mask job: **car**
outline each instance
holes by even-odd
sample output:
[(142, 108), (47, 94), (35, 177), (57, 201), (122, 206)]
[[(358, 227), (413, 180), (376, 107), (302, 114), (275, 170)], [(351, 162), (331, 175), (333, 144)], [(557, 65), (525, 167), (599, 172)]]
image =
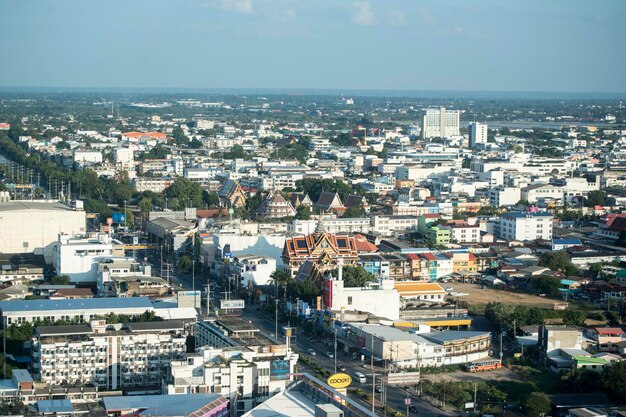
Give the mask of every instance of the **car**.
[(312, 356), (316, 356), (316, 353), (314, 349), (310, 348), (311, 349), (307, 349), (308, 354)]
[(346, 367), (344, 365), (340, 364), (338, 366), (338, 370), (341, 372), (346, 372)]
[(414, 405), (410, 405), (409, 408), (409, 412), (416, 413), (417, 413), (417, 407)]
[(363, 373), (359, 372), (355, 372), (354, 374), (357, 380), (362, 384), (366, 383), (367, 380), (365, 375)]
[(329, 358), (334, 358), (334, 356), (333, 352), (328, 351), (327, 353), (326, 351), (326, 356)]
[(383, 386), (381, 385), (376, 385), (375, 390), (377, 391), (375, 392), (382, 393), (383, 389)]

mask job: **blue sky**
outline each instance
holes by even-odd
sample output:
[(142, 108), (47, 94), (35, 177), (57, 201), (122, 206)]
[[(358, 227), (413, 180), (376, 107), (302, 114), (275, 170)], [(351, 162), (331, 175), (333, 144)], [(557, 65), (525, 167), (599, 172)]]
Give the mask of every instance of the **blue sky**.
[(331, 0), (71, 0), (0, 0), (0, 49), (4, 58), (0, 64), (0, 86), (56, 87), (215, 88), (448, 90), (495, 91), (626, 92), (626, 49), (625, 0), (361, 0), (353, 1)]

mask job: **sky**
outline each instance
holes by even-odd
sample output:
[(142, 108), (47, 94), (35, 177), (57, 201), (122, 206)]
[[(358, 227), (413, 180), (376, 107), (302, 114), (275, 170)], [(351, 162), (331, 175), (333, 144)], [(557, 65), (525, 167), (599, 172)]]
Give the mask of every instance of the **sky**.
[(279, 0), (0, 0), (0, 87), (157, 88), (199, 88), (274, 89), (401, 90), (573, 92), (626, 92), (626, 0)]

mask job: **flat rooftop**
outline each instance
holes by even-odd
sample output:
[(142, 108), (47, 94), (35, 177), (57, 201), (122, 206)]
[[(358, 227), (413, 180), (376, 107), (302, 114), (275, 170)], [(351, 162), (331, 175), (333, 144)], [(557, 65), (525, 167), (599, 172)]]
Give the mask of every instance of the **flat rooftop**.
[(105, 309), (144, 308), (147, 310), (153, 308), (152, 304), (148, 298), (142, 297), (133, 297), (131, 298), (103, 298), (81, 299), (55, 300), (12, 300), (0, 302), (0, 311), (5, 312), (23, 312), (40, 311), (63, 310), (76, 310)]
[(37, 210), (60, 211), (76, 211), (70, 207), (58, 202), (50, 203), (41, 202), (23, 201), (11, 201), (9, 202), (0, 203), (0, 212), (20, 211), (29, 210)]

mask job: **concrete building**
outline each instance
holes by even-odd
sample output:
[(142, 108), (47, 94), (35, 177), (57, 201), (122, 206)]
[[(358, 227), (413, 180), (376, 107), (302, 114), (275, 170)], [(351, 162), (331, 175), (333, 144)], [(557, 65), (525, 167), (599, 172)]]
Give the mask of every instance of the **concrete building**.
[(129, 316), (142, 314), (147, 311), (154, 311), (153, 305), (147, 297), (134, 297), (132, 298), (102, 298), (59, 300), (13, 300), (0, 302), (0, 311), (3, 325), (19, 325), (25, 323), (33, 323), (38, 319), (42, 320), (47, 319), (53, 322), (61, 320), (79, 320), (88, 321), (97, 316), (104, 316), (110, 313)]
[(230, 414), (230, 405), (227, 398), (221, 395), (196, 393), (198, 394), (175, 395), (141, 395), (107, 396), (102, 399), (102, 403), (107, 416), (113, 417), (122, 415), (127, 416), (135, 416), (139, 415), (154, 416), (167, 416), (171, 417), (178, 416), (219, 417), (228, 417)]
[(0, 253), (10, 254), (23, 253), (31, 253), (43, 255), (46, 263), (52, 263), (54, 256), (53, 249), (58, 239), (58, 234), (62, 233), (72, 236), (86, 233), (86, 212), (78, 211), (60, 203), (48, 203), (24, 201), (12, 201), (0, 203), (0, 228), (2, 235), (0, 242)]
[(459, 136), (460, 118), (460, 111), (456, 110), (446, 110), (444, 106), (440, 108), (432, 108), (424, 109), (424, 112), (422, 116), (422, 138), (426, 139), (438, 137), (444, 137)]
[(470, 122), (469, 129), (469, 137), (470, 147), (475, 147), (478, 145), (487, 144), (488, 129), (487, 125), (477, 122)]
[(70, 384), (74, 385), (93, 384), (101, 389), (110, 390), (134, 387), (155, 387), (160, 388), (162, 379), (168, 376), (171, 361), (183, 359), (186, 349), (186, 339), (183, 322), (177, 321), (148, 322), (111, 325), (107, 325), (105, 320), (94, 320), (89, 325), (49, 326), (36, 327), (32, 341), (35, 376), (38, 381), (51, 385)]
[(370, 286), (362, 288), (344, 287), (344, 282), (342, 276), (341, 268), (339, 268), (338, 276), (336, 279), (329, 274), (324, 278), (323, 291), (323, 302), (324, 306), (327, 310), (338, 311), (356, 311), (365, 312), (375, 316), (396, 320), (399, 318), (400, 305), (400, 299), (398, 291), (394, 287), (394, 280), (382, 280), (380, 284), (371, 284)]
[(258, 404), (285, 390), (287, 385), (291, 381), (298, 355), (284, 349), (266, 349), (257, 351), (246, 347), (214, 348), (208, 346), (198, 349), (196, 354), (187, 355), (186, 360), (172, 362), (171, 367), (170, 382), (165, 389), (168, 394), (208, 393), (221, 394), (236, 402), (236, 406), (239, 413), (248, 411)]
[(500, 237), (507, 240), (528, 241), (532, 241), (540, 239), (551, 241), (553, 228), (553, 222), (554, 216), (546, 212), (524, 213), (514, 212), (510, 212), (502, 215), (500, 219)]
[(501, 186), (489, 189), (489, 195), (490, 205), (494, 207), (504, 207), (516, 205), (520, 201), (521, 197), (521, 191), (519, 187), (506, 187)]
[(233, 258), (233, 262), (230, 264), (232, 275), (240, 284), (242, 288), (271, 285), (271, 275), (276, 269), (276, 259), (270, 257), (257, 255), (238, 255)]
[(360, 347), (369, 354), (372, 350), (372, 343), (374, 357), (378, 360), (386, 360), (401, 368), (430, 367), (437, 367), (447, 365), (463, 364), (488, 357), (491, 345), (489, 332), (464, 331), (445, 331), (431, 332), (429, 326), (423, 326), (412, 332), (407, 332), (395, 327), (386, 326), (378, 324), (360, 324), (352, 323), (350, 327), (350, 332), (348, 336), (348, 344)]
[(107, 258), (124, 256), (124, 246), (122, 242), (112, 239), (108, 234), (99, 234), (93, 237), (71, 237), (65, 234), (58, 235), (58, 243), (54, 249), (54, 259), (53, 264), (56, 275), (65, 275), (69, 276), (71, 282), (82, 284), (89, 283), (95, 283), (97, 280), (97, 271), (98, 263)]

